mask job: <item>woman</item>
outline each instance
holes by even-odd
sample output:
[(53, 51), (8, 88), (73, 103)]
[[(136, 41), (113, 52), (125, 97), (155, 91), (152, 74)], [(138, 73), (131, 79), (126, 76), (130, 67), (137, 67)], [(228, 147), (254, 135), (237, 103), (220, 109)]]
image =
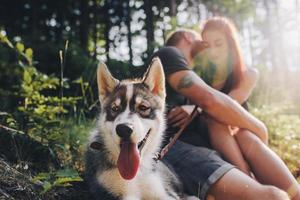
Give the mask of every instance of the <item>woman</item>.
[[(221, 17), (214, 17), (205, 22), (201, 33), (203, 41), (206, 42), (209, 48), (200, 52), (196, 44), (192, 55), (194, 59), (195, 70), (208, 85), (226, 94), (244, 106), (254, 87), (258, 78), (258, 73), (255, 69), (246, 67), (242, 58), (235, 26), (227, 19)], [(205, 120), (208, 127), (210, 140), (212, 147), (220, 153), (227, 160), (236, 166), (242, 171), (252, 177), (254, 175), (255, 179), (262, 183), (276, 186), (284, 190), (291, 196), (293, 200), (300, 199), (300, 191), (298, 183), (278, 156), (266, 146), (268, 140), (268, 136), (249, 132), (250, 131), (231, 127), (220, 123), (207, 116)], [(191, 106), (182, 106), (171, 111), (168, 116), (170, 124), (176, 127), (180, 127), (186, 120), (185, 115), (186, 117), (192, 108)]]

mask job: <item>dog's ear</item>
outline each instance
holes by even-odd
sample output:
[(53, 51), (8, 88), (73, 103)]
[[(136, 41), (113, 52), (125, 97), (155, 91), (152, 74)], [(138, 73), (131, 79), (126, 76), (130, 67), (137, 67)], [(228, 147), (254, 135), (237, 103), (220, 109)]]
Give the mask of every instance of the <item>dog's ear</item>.
[(151, 63), (143, 77), (143, 83), (147, 85), (152, 93), (159, 96), (164, 99), (165, 99), (166, 95), (165, 86), (165, 78), (164, 74), (163, 67), (159, 58), (158, 57), (154, 57), (156, 58), (153, 58)]
[(104, 63), (100, 62), (98, 66), (97, 75), (98, 88), (99, 96), (100, 103), (102, 103), (105, 97), (110, 94), (117, 85), (120, 82), (112, 76), (107, 67)]

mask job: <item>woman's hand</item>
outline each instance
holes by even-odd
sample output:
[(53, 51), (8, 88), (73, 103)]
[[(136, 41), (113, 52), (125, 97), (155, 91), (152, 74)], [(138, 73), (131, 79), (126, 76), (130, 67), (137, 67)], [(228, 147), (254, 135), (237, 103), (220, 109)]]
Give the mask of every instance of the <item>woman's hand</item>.
[(191, 114), (195, 106), (193, 105), (182, 105), (184, 106), (179, 106), (172, 109), (169, 113), (167, 117), (168, 121), (169, 124), (173, 127), (180, 127), (184, 125), (189, 119), (189, 117)]
[(258, 71), (254, 68), (247, 68), (246, 70), (241, 77), (241, 79), (238, 85), (228, 93), (229, 96), (235, 100), (240, 104), (242, 104), (248, 99), (252, 92), (258, 80), (259, 75)]

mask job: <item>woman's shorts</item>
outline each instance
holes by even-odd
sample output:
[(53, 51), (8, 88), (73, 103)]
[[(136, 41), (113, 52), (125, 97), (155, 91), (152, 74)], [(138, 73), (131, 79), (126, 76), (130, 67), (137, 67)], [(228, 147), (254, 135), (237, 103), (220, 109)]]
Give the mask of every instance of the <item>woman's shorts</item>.
[(195, 146), (178, 140), (171, 148), (168, 152), (163, 159), (163, 162), (175, 172), (183, 184), (185, 191), (187, 194), (196, 196), (202, 200), (204, 200), (211, 185), (212, 185), (231, 169), (235, 167), (234, 166), (223, 160), (217, 152), (213, 150), (203, 147)]

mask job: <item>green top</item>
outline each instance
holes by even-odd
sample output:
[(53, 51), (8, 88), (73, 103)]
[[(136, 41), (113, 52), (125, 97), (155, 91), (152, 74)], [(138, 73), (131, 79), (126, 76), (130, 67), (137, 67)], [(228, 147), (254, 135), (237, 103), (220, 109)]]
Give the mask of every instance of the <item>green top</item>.
[(205, 83), (213, 87), (220, 85), (226, 86), (225, 85), (225, 83), (232, 73), (233, 69), (233, 66), (231, 61), (229, 58), (227, 65), (221, 66), (217, 66), (211, 62), (206, 54), (205, 50), (204, 52), (199, 53), (195, 56), (194, 61), (195, 71), (202, 79)]

